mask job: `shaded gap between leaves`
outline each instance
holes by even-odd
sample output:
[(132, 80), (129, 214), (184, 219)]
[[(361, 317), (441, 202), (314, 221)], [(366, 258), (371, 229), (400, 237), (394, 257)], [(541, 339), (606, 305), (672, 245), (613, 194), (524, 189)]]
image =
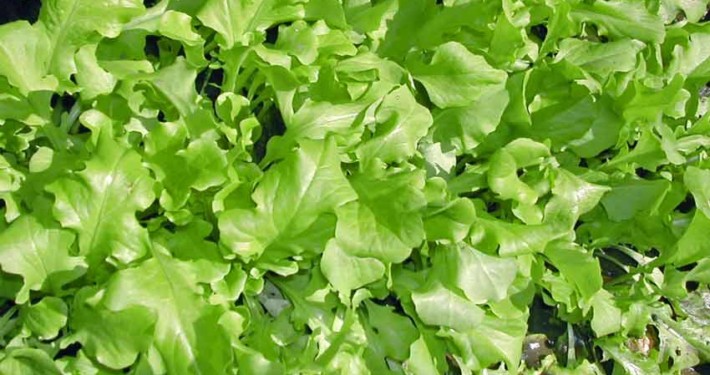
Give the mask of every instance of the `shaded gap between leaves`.
[[(267, 145), (269, 140), (275, 136), (280, 136), (284, 134), (286, 130), (285, 122), (277, 106), (271, 101), (266, 101), (259, 103), (253, 112), (260, 114), (258, 118), (259, 121), (262, 126), (262, 133), (260, 138), (255, 143), (253, 147), (253, 158), (257, 164), (262, 161), (266, 153)], [(267, 103), (269, 103), (269, 107), (265, 107)]]
[(531, 26), (530, 30), (531, 34), (532, 34), (537, 37), (542, 41), (544, 41), (545, 40), (548, 33), (548, 29), (547, 29), (546, 25), (542, 24), (537, 24), (539, 25), (535, 25)]
[(55, 360), (58, 359), (65, 357), (75, 357), (78, 353), (82, 346), (80, 343), (76, 343), (69, 344), (66, 348), (60, 349), (54, 357)]
[(265, 30), (265, 43), (271, 44), (275, 44), (278, 39), (279, 31), (279, 27), (284, 26), (289, 26), (293, 23), (289, 21), (273, 25)]
[(0, 24), (3, 24), (21, 20), (27, 21), (34, 24), (38, 19), (41, 7), (41, 0), (24, 0), (22, 1), (3, 1), (1, 6), (3, 11), (0, 11)]
[(221, 86), (223, 81), (224, 73), (223, 69), (212, 69), (208, 68), (201, 71), (197, 76), (195, 82), (195, 90), (202, 95), (206, 96), (214, 103), (222, 91)]

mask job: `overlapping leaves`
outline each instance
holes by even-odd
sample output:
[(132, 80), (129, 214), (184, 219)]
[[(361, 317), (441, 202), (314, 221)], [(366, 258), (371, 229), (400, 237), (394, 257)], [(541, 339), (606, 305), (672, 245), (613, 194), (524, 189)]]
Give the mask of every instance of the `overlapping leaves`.
[(708, 311), (710, 204), (708, 82), (710, 78), (710, 26), (707, 22), (707, 1), (359, 0), (209, 0), (117, 1), (45, 0), (35, 20), (0, 24), (0, 352), (0, 372), (14, 374), (106, 373), (161, 374), (302, 374), (605, 373), (686, 373), (709, 360)]

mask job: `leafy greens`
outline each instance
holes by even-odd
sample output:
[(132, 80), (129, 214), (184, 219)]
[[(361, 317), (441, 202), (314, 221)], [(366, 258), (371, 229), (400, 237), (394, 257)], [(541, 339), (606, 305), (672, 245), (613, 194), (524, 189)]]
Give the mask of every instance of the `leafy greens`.
[(45, 0), (9, 7), (0, 29), (0, 368), (1, 374), (619, 374), (704, 373), (710, 363), (710, 111), (710, 27), (707, 0), (121, 0)]

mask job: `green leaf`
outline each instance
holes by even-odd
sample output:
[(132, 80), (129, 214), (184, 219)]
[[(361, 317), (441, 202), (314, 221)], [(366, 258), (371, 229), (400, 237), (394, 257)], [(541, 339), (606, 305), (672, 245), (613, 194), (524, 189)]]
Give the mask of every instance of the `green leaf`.
[(378, 305), (370, 301), (365, 301), (368, 325), (375, 331), (376, 342), (382, 346), (383, 351), (387, 358), (398, 360), (405, 360), (409, 355), (409, 347), (417, 338), (419, 334), (411, 320), (405, 316), (395, 313), (391, 307), (383, 306)]
[(56, 375), (62, 374), (50, 357), (47, 353), (39, 349), (31, 348), (13, 348), (0, 361), (0, 373), (6, 374), (29, 375), (39, 374)]
[(464, 240), (476, 219), (476, 214), (474, 206), (470, 200), (461, 198), (463, 199), (456, 199), (447, 206), (442, 208), (437, 208), (425, 218), (424, 225), (427, 239), (432, 240), (449, 240), (453, 242), (460, 242)]
[(417, 103), (408, 87), (402, 86), (384, 97), (382, 104), (378, 107), (375, 117), (377, 124), (371, 138), (363, 143), (358, 149), (358, 154), (361, 159), (377, 158), (385, 162), (400, 162), (413, 156), (416, 151), (418, 142), (427, 132), (432, 123), (432, 117), (427, 109)]
[(498, 151), (491, 157), (488, 175), (488, 183), (492, 191), (496, 193), (503, 199), (513, 199), (518, 201), (523, 204), (532, 205), (537, 201), (539, 193), (520, 179), (518, 176), (518, 169), (538, 164), (551, 154), (549, 149), (544, 145), (525, 138), (519, 138), (504, 147)]
[(435, 49), (430, 62), (425, 61), (423, 55), (418, 56), (414, 55), (408, 57), (406, 64), (415, 79), (422, 83), (433, 103), (440, 108), (465, 106), (482, 99), (483, 96), (490, 92), (500, 91), (505, 85), (507, 76), (505, 72), (496, 69), (489, 65), (483, 57), (471, 53), (462, 44), (455, 42), (450, 42), (441, 45)]
[(508, 290), (512, 284), (518, 269), (516, 261), (510, 258), (501, 258), (488, 255), (468, 246), (459, 246), (461, 247), (442, 248), (435, 250), (441, 255), (443, 262), (434, 264), (435, 269), (440, 266), (439, 272), (456, 287), (463, 291), (467, 298), (476, 304), (480, 304), (502, 300), (508, 296)]
[(619, 308), (615, 306), (612, 295), (607, 291), (602, 289), (596, 293), (592, 301), (593, 313), (593, 317), (591, 323), (592, 328), (597, 336), (600, 337), (614, 333), (620, 330), (622, 321), (621, 312)]
[(283, 0), (258, 0), (254, 1), (242, 0), (208, 0), (198, 13), (197, 18), (205, 25), (215, 30), (219, 35), (219, 41), (221, 46), (228, 49), (236, 45), (250, 45), (256, 37), (255, 33), (263, 32), (269, 27), (280, 23), (295, 20), (303, 16), (303, 7), (299, 4), (293, 4), (289, 1)]
[[(370, 258), (363, 258), (351, 255), (341, 249), (336, 242), (331, 240), (324, 250), (320, 265), (321, 270), (330, 283), (340, 292), (349, 296), (351, 291), (380, 279), (385, 274), (385, 267), (381, 262), (376, 259)], [(343, 272), (343, 270), (348, 270), (348, 272)]]
[(706, 258), (710, 255), (710, 243), (706, 240), (706, 236), (710, 228), (710, 219), (701, 211), (696, 211), (687, 229), (679, 239), (676, 245), (676, 249), (674, 253), (671, 257), (672, 262), (680, 267)]
[(469, 152), (485, 141), (486, 137), (498, 127), (501, 117), (509, 102), (509, 95), (505, 89), (491, 90), (481, 95), (480, 99), (464, 106), (449, 108), (436, 112), (434, 116), (433, 135), (434, 140), (454, 148), (460, 153)]
[(25, 22), (16, 22), (0, 26), (0, 71), (0, 75), (5, 76), (12, 85), (16, 87), (24, 94), (34, 91), (45, 90), (54, 90), (58, 84), (56, 78), (48, 75), (50, 60), (50, 41), (42, 30)]
[(624, 39), (607, 43), (594, 43), (582, 40), (574, 39), (565, 39), (560, 42), (559, 51), (555, 57), (555, 61), (560, 61), (564, 60), (588, 72), (604, 78), (615, 72), (627, 72), (633, 70), (637, 65), (637, 55), (646, 45), (638, 40), (630, 39)]
[(518, 319), (503, 319), (490, 315), (485, 315), (482, 321), (471, 331), (465, 333), (453, 333), (452, 335), (460, 351), (464, 352), (467, 360), (467, 364), (474, 370), (480, 370), (502, 361), (506, 364), (507, 368), (516, 368), (520, 362), (522, 345), (527, 327), (524, 320)]
[[(706, 296), (710, 277), (710, 176), (709, 27), (705, 22), (708, 0), (346, 0), (49, 0), (2, 3), (0, 36), (0, 374), (410, 374), (609, 373), (654, 374), (687, 372), (710, 359)], [(536, 348), (545, 339), (557, 341), (557, 348)]]
[(437, 282), (420, 291), (416, 291), (412, 293), (412, 299), (416, 308), (417, 314), (422, 321), (427, 324), (437, 326), (445, 326), (463, 332), (470, 331), (480, 324), (484, 317), (484, 311), (474, 303), (446, 288)]
[(37, 218), (27, 215), (23, 215), (0, 233), (0, 265), (4, 272), (22, 276), (24, 283), (22, 288), (17, 294), (16, 303), (24, 303), (28, 300), (30, 291), (47, 290), (59, 291), (64, 284), (80, 276), (86, 270), (86, 264), (82, 258), (70, 256), (70, 248), (74, 240), (74, 235), (64, 230), (46, 227)]
[(663, 199), (670, 189), (670, 183), (665, 180), (631, 180), (615, 186), (602, 198), (601, 202), (607, 212), (609, 219), (616, 221), (621, 221), (630, 219), (642, 212), (654, 213), (657, 209)]
[(76, 52), (75, 61), (77, 68), (76, 79), (78, 84), (82, 86), (81, 92), (83, 100), (90, 100), (100, 95), (112, 93), (117, 83), (117, 79), (110, 73), (105, 70), (100, 66), (96, 56), (97, 45), (84, 45)]
[[(281, 109), (287, 130), (283, 136), (274, 137), (269, 141), (267, 154), (260, 164), (264, 165), (284, 157), (285, 152), (291, 149), (303, 139), (313, 139), (322, 140), (333, 134), (338, 139), (342, 137), (353, 137), (356, 133), (356, 126), (360, 126), (366, 119), (368, 109), (379, 101), (383, 95), (396, 86), (388, 82), (378, 82), (378, 84), (365, 86), (365, 92), (357, 92), (357, 99), (335, 104), (327, 101), (314, 101), (310, 99), (305, 100), (295, 113), (290, 113), (293, 109), (289, 103), (286, 113), (285, 108)], [(367, 73), (379, 74), (368, 66)], [(352, 64), (360, 65), (361, 61), (356, 61)]]
[(287, 158), (271, 168), (258, 184), (252, 195), (256, 207), (252, 209), (234, 209), (222, 213), (219, 218), (219, 228), (222, 235), (221, 241), (232, 251), (245, 258), (257, 257), (269, 247), (288, 249), (297, 253), (304, 251), (290, 244), (288, 239), (300, 236), (324, 214), (332, 213), (335, 208), (355, 198), (355, 194), (341, 171), (334, 141), (329, 139), (324, 141), (303, 141), (300, 148), (290, 154)]
[[(90, 265), (94, 266), (108, 256), (126, 263), (134, 260), (144, 255), (150, 247), (147, 231), (141, 227), (136, 218), (136, 212), (147, 208), (154, 201), (153, 182), (138, 153), (112, 137), (112, 129), (110, 122), (95, 130), (96, 149), (92, 159), (86, 163), (86, 168), (80, 172), (61, 178), (46, 188), (55, 196), (54, 214), (64, 227), (72, 229), (78, 233), (80, 254), (86, 256)], [(85, 118), (93, 113), (87, 112), (81, 117)]]
[(275, 47), (284, 51), (296, 57), (302, 64), (307, 65), (312, 64), (316, 59), (318, 55), (318, 41), (315, 32), (303, 21), (297, 21), (287, 27), (279, 26), (279, 36), (277, 41)]
[(531, 138), (543, 141), (547, 139), (552, 141), (554, 148), (563, 149), (568, 147), (581, 157), (593, 157), (617, 143), (619, 132), (623, 124), (621, 117), (614, 112), (611, 102), (605, 98), (595, 100), (590, 94), (582, 97), (565, 98), (558, 103), (540, 109), (532, 113), (532, 118)]
[(399, 263), (408, 257), (414, 247), (418, 246), (425, 237), (421, 211), (426, 203), (420, 190), (425, 182), (422, 173), (400, 173), (376, 179), (364, 174), (358, 174), (351, 179), (352, 186), (357, 193), (358, 200), (344, 205), (336, 210), (338, 218), (336, 236), (339, 245), (348, 253), (362, 257), (372, 257), (387, 263)]
[(182, 116), (188, 116), (196, 111), (199, 98), (195, 90), (194, 81), (198, 73), (188, 65), (184, 59), (180, 56), (173, 64), (154, 73), (144, 76), (144, 80), (149, 84), (154, 93), (157, 104), (173, 116), (172, 111)]
[(378, 54), (384, 57), (397, 60), (402, 59), (414, 44), (419, 30), (436, 10), (430, 2), (423, 0), (413, 0), (405, 2), (392, 1), (381, 4), (382, 10), (377, 10), (373, 9), (369, 14), (365, 13), (362, 17), (374, 17), (370, 22), (377, 20), (375, 15), (383, 11), (388, 18), (384, 37), (378, 49)]
[(433, 358), (423, 337), (420, 337), (410, 345), (410, 356), (404, 365), (405, 369), (413, 374), (418, 375), (431, 374), (438, 373), (438, 371)]
[(589, 301), (593, 298), (600, 298), (598, 292), (602, 287), (603, 282), (599, 262), (591, 253), (577, 246), (563, 243), (556, 243), (545, 248), (545, 254), (549, 259), (550, 263), (558, 269), (560, 273), (571, 285), (575, 287), (585, 301)]
[(74, 56), (77, 50), (89, 41), (96, 41), (98, 35), (105, 37), (114, 38), (119, 35), (124, 24), (144, 12), (143, 4), (137, 0), (129, 0), (117, 2), (110, 0), (51, 0), (44, 3), (40, 13), (39, 22), (50, 41), (48, 52), (50, 72), (61, 81), (63, 85), (70, 85), (69, 76), (78, 72), (78, 67), (74, 60)]
[(135, 307), (143, 307), (149, 309), (156, 318), (153, 342), (166, 366), (168, 372), (177, 374), (204, 373), (224, 374), (233, 359), (227, 336), (216, 322), (222, 313), (220, 308), (208, 305), (200, 296), (200, 289), (197, 283), (214, 281), (225, 274), (207, 272), (200, 263), (178, 261), (170, 256), (166, 249), (159, 245), (154, 245), (153, 256), (136, 266), (115, 273), (109, 282), (102, 302), (109, 310), (120, 311)]
[(24, 325), (41, 339), (46, 340), (52, 339), (57, 336), (59, 332), (65, 325), (67, 321), (67, 316), (68, 310), (67, 306), (62, 299), (55, 297), (45, 297), (39, 302), (29, 306), (21, 311), (21, 315)]
[(710, 184), (710, 171), (697, 168), (697, 167), (690, 166), (686, 170), (684, 177), (684, 181), (688, 189), (693, 196), (696, 206), (706, 217), (710, 217)]
[(575, 20), (591, 22), (596, 24), (604, 33), (612, 37), (628, 37), (638, 39), (644, 42), (661, 43), (665, 37), (665, 32), (663, 22), (660, 17), (649, 12), (642, 1), (601, 1), (595, 2), (591, 5), (585, 4), (577, 4), (573, 6), (570, 16)]
[(72, 335), (66, 338), (66, 342), (79, 341), (88, 355), (94, 358), (103, 365), (113, 369), (122, 369), (134, 363), (138, 354), (146, 351), (151, 343), (155, 320), (150, 311), (142, 308), (131, 308), (117, 312), (106, 309), (100, 302), (101, 294), (90, 288), (85, 288), (77, 292), (72, 308), (69, 324), (72, 330)]

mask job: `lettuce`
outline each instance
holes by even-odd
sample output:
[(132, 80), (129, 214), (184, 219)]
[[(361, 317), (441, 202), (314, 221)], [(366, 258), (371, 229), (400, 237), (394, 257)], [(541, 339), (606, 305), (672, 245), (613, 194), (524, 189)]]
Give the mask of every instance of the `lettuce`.
[(492, 0), (161, 0), (44, 0), (7, 8), (0, 35), (0, 374), (503, 374), (702, 373), (710, 360), (709, 308), (710, 148), (710, 29), (706, 0)]

